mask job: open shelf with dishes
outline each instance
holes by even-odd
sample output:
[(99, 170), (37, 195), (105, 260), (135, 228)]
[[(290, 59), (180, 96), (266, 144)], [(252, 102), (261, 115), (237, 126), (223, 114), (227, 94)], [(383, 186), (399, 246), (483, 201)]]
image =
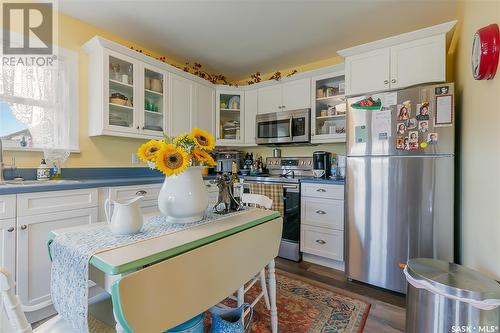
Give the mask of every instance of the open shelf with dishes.
[(242, 129), (243, 127), (242, 123), (244, 118), (243, 115), (243, 96), (241, 92), (225, 91), (217, 93), (217, 123), (218, 127), (217, 134), (217, 139), (220, 144), (228, 144), (241, 142), (243, 139)]
[(314, 89), (314, 94), (312, 102), (311, 118), (311, 131), (312, 133), (311, 142), (316, 143), (339, 142), (345, 142), (346, 117), (346, 108), (347, 108), (345, 96), (345, 78), (344, 73), (335, 73), (327, 74), (313, 78), (312, 81)]

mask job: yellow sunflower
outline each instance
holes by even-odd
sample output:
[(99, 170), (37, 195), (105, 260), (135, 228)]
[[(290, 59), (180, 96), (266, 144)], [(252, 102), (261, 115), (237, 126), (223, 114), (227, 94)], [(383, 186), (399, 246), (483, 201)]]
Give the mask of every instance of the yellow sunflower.
[(216, 163), (212, 156), (208, 153), (198, 148), (194, 148), (192, 151), (193, 157), (200, 162), (203, 163), (208, 166), (214, 166), (217, 164)]
[(147, 162), (155, 162), (155, 158), (157, 153), (165, 144), (164, 142), (156, 140), (151, 140), (146, 143), (143, 144), (139, 147), (137, 152), (138, 156), (142, 161)]
[(167, 176), (177, 175), (183, 172), (188, 166), (190, 161), (189, 156), (184, 150), (171, 144), (165, 144), (158, 152), (155, 161), (157, 168)]
[(192, 138), (193, 137), (196, 144), (199, 148), (208, 151), (213, 150), (215, 146), (215, 140), (213, 136), (209, 133), (206, 131), (202, 130), (198, 128), (194, 128), (191, 134)]

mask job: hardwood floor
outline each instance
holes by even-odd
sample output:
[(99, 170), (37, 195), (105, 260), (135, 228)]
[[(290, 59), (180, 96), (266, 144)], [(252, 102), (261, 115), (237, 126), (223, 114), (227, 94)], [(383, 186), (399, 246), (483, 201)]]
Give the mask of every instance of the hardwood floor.
[(316, 281), (338, 289), (339, 293), (371, 303), (371, 307), (364, 330), (365, 333), (391, 333), (404, 332), (405, 328), (405, 297), (402, 295), (354, 281), (348, 281), (343, 272), (306, 262), (296, 263), (285, 259), (277, 258), (275, 267), (298, 276)]

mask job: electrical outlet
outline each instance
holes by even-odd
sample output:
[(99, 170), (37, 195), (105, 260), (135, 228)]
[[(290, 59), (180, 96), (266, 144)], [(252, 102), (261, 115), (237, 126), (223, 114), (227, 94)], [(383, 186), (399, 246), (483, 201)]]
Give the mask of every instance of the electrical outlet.
[(138, 165), (140, 163), (137, 153), (132, 153), (132, 165)]

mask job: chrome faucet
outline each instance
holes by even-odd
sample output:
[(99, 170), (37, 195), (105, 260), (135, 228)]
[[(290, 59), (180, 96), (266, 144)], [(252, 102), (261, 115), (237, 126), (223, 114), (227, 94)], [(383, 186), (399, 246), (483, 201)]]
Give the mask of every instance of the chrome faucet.
[(10, 165), (5, 165), (3, 161), (3, 149), (2, 140), (0, 137), (0, 184), (1, 184), (5, 183), (4, 172), (6, 168), (13, 170), (16, 170), (15, 159), (16, 158), (12, 157), (12, 164)]

